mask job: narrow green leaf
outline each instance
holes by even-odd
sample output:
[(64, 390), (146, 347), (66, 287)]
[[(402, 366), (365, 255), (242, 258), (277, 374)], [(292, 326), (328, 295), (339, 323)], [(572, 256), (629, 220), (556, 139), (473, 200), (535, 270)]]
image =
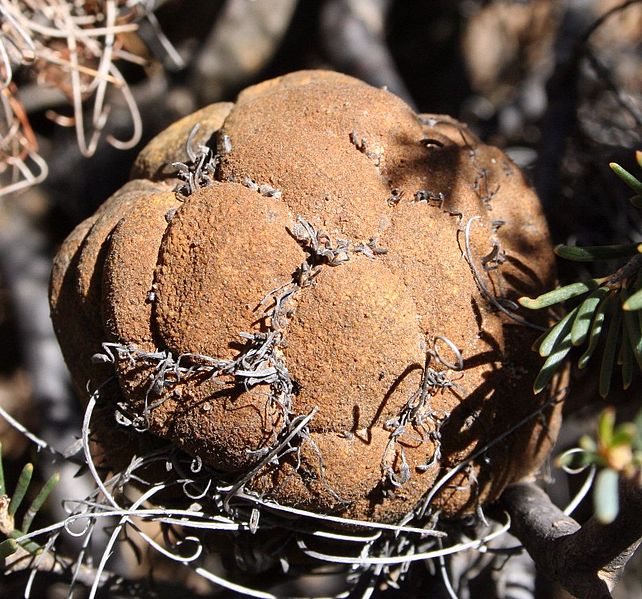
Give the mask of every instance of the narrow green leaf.
[(33, 473), (33, 465), (29, 463), (23, 467), (14, 492), (11, 498), (8, 510), (8, 513), (13, 517), (20, 505), (28, 489)]
[(593, 321), (589, 335), (589, 344), (586, 350), (577, 362), (580, 369), (585, 368), (598, 345), (602, 332), (607, 310), (612, 301), (613, 296), (610, 293), (599, 305), (595, 311)]
[(613, 303), (613, 307), (611, 310), (611, 319), (608, 328), (605, 346), (603, 350), (599, 379), (599, 392), (601, 397), (604, 398), (608, 395), (610, 388), (612, 376), (616, 358), (618, 340), (620, 336), (622, 321), (622, 311), (618, 303)]
[[(630, 347), (632, 355), (637, 363), (640, 370), (642, 370), (642, 330), (640, 326), (640, 322), (637, 314), (633, 312), (623, 310), (623, 316), (628, 345)], [(622, 306), (626, 303), (628, 295), (628, 291), (624, 289), (621, 291), (622, 301)]]
[[(31, 554), (34, 555), (42, 549), (40, 545), (30, 539), (28, 539), (19, 543), (20, 546)], [(15, 540), (19, 539), (21, 537), (25, 534), (22, 530), (15, 529), (10, 533), (10, 537)]]
[(28, 532), (35, 516), (45, 502), (49, 495), (60, 479), (60, 475), (56, 473), (49, 478), (49, 479), (43, 486), (36, 497), (34, 499), (24, 516), (21, 529), (24, 533)]
[(642, 183), (635, 176), (630, 173), (625, 169), (616, 163), (612, 162), (608, 164), (611, 168), (625, 184), (626, 184), (637, 194), (642, 194)]
[(2, 455), (2, 444), (0, 441), (0, 496), (6, 494), (6, 493), (3, 464)]
[(517, 301), (523, 306), (530, 309), (541, 309), (567, 300), (593, 290), (597, 288), (605, 279), (592, 279), (586, 282), (574, 283), (551, 291), (541, 295), (536, 298), (522, 297)]
[(638, 244), (626, 244), (622, 245), (587, 246), (583, 247), (564, 245), (559, 245), (554, 248), (555, 253), (562, 258), (574, 261), (585, 262), (614, 259), (635, 256), (638, 252)]
[(598, 420), (598, 431), (597, 429), (598, 438), (603, 446), (610, 446), (612, 440), (615, 423), (615, 411), (613, 407), (609, 407), (602, 411)]
[(642, 309), (642, 289), (638, 289), (636, 292), (629, 296), (622, 306), (625, 311), (634, 311)]
[(621, 361), (622, 381), (623, 389), (627, 390), (630, 386), (632, 382), (634, 373), (636, 369), (636, 358), (634, 357), (633, 342), (630, 341), (630, 337), (626, 325), (623, 329), (623, 338), (621, 346)]
[(572, 346), (570, 335), (567, 335), (555, 348), (555, 349), (548, 357), (544, 363), (537, 376), (533, 385), (533, 390), (535, 394), (540, 393), (550, 382), (554, 375), (561, 366), (565, 358)]
[(619, 511), (619, 478), (618, 474), (614, 469), (606, 468), (599, 472), (597, 476), (593, 493), (595, 514), (597, 519), (603, 524), (608, 524), (614, 521)]
[(0, 543), (0, 559), (5, 559), (17, 551), (18, 547), (19, 547), (15, 540), (9, 538)]
[(577, 346), (581, 345), (586, 341), (594, 314), (601, 301), (607, 296), (610, 290), (605, 287), (600, 287), (589, 295), (582, 303), (579, 307), (575, 317), (571, 331), (572, 345)]
[(560, 345), (568, 339), (570, 348), (571, 342), (571, 331), (573, 323), (573, 320), (579, 308), (578, 306), (571, 311), (554, 326), (550, 330), (539, 346), (539, 352), (542, 357), (547, 357)]

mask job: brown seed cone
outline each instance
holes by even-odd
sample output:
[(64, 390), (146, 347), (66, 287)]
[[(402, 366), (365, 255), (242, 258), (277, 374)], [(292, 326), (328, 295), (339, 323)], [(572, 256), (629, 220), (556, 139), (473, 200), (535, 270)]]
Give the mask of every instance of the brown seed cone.
[[(465, 127), (447, 116), (415, 114), (397, 97), (341, 74), (307, 71), (281, 77), (244, 90), (235, 104), (212, 105), (180, 121), (153, 140), (134, 163), (134, 180), (70, 235), (56, 259), (51, 286), (52, 316), (78, 389), (106, 375), (89, 361), (104, 341), (130, 346), (116, 361), (121, 399), (132, 413), (143, 414), (150, 431), (190, 453), (250, 489), (288, 505), (365, 519), (394, 522), (410, 511), (451, 468), (467, 463), (434, 497), (432, 507), (449, 517), (459, 517), (498, 497), (505, 485), (537, 470), (558, 434), (560, 405), (542, 409), (554, 391), (532, 396), (531, 386), (539, 361), (529, 348), (538, 333), (510, 318), (488, 300), (488, 293), (505, 301), (552, 287), (555, 277), (550, 240), (538, 200), (515, 165), (500, 150), (481, 144)], [(187, 160), (181, 148), (196, 122), (203, 124), (192, 148), (218, 138), (212, 183), (185, 196), (168, 192), (166, 163)], [(197, 370), (158, 377), (159, 359), (141, 355), (168, 351)], [(260, 461), (308, 414), (315, 416), (290, 443), (291, 451), (264, 464)], [(247, 362), (266, 339), (259, 362)], [(460, 352), (464, 369), (456, 370)]]

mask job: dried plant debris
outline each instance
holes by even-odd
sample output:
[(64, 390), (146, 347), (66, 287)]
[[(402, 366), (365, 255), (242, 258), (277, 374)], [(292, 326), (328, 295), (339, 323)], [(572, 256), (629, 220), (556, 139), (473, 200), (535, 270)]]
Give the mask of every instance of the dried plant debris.
[(177, 193), (183, 196), (188, 196), (196, 191), (213, 183), (215, 175), (218, 158), (207, 144), (200, 144), (194, 147), (194, 139), (201, 125), (197, 123), (193, 128), (189, 135), (185, 146), (188, 162), (174, 162), (171, 166), (179, 170), (175, 176), (183, 182), (174, 189)]
[[(475, 515), (510, 482), (536, 470), (555, 439), (560, 411), (552, 391), (532, 398), (529, 379), (518, 374), (537, 365), (529, 349), (546, 316), (531, 324), (521, 317), (515, 299), (550, 287), (555, 278), (547, 230), (536, 197), (502, 151), (480, 144), (451, 118), (417, 114), (393, 95), (337, 73), (313, 71), (290, 74), (244, 90), (235, 104), (215, 104), (187, 117), (154, 139), (135, 162), (136, 180), (113, 197), (64, 243), (56, 260), (52, 285), (52, 312), (57, 333), (79, 390), (90, 380), (93, 389), (115, 372), (118, 389), (112, 400), (98, 404), (104, 417), (92, 430), (104, 463), (128, 463), (132, 445), (110, 443), (113, 435), (162, 440), (194, 457), (203, 477), (189, 477), (209, 501), (235, 522), (259, 530), (270, 509), (374, 528), (362, 558), (345, 558), (374, 572), (378, 564), (402, 564), (410, 553), (437, 551), (434, 539), (408, 543), (382, 532), (394, 523)], [(174, 163), (175, 193), (168, 192), (166, 163)], [(321, 554), (302, 539), (302, 551), (319, 559)], [(81, 340), (77, 334), (80, 319), (87, 323)]]
[[(163, 34), (153, 13), (154, 3), (138, 0), (127, 2), (108, 0), (98, 3), (92, 2), (0, 0), (0, 87), (2, 95), (2, 112), (0, 126), (0, 195), (5, 195), (41, 181), (48, 175), (46, 165), (40, 155), (24, 109), (14, 75), (21, 70), (34, 77), (38, 86), (55, 88), (68, 98), (73, 110), (73, 116), (67, 116), (48, 110), (48, 116), (61, 126), (74, 127), (80, 152), (92, 157), (102, 136), (115, 148), (126, 149), (134, 147), (141, 140), (142, 122), (134, 96), (118, 65), (119, 60), (146, 66), (150, 58), (131, 53), (131, 36), (135, 36), (144, 20), (157, 37), (162, 48), (175, 63), (182, 63), (180, 57)], [(118, 139), (108, 133), (111, 104), (117, 94), (131, 115), (132, 130), (128, 139)]]
[(0, 196), (15, 192), (41, 182), (47, 177), (48, 169), (46, 162), (39, 154), (37, 141), (26, 114), (16, 94), (16, 86), (10, 82), (0, 92), (1, 111), (0, 116)]
[[(168, 443), (149, 442), (147, 449), (104, 479), (99, 474), (99, 467), (92, 454), (91, 438), (101, 430), (105, 407), (111, 402), (108, 383), (90, 396), (85, 415), (81, 445), (86, 467), (96, 483), (96, 491), (89, 496), (68, 502), (66, 521), (31, 531), (28, 525), (11, 532), (10, 538), (0, 548), (8, 571), (18, 571), (28, 563), (33, 575), (24, 595), (30, 598), (33, 579), (41, 572), (52, 572), (72, 580), (67, 590), (70, 598), (79, 585), (90, 589), (91, 598), (109, 580), (118, 588), (127, 581), (114, 581), (107, 562), (117, 542), (127, 542), (139, 555), (141, 548), (159, 552), (214, 584), (246, 596), (275, 597), (271, 593), (234, 582), (234, 576), (211, 572), (198, 558), (210, 550), (212, 538), (219, 539), (239, 560), (242, 554), (243, 572), (260, 572), (267, 567), (280, 566), (284, 575), (296, 576), (303, 559), (311, 564), (345, 564), (345, 592), (363, 585), (370, 587), (401, 582), (413, 560), (436, 559), (443, 555), (481, 545), (504, 532), (508, 525), (499, 525), (474, 543), (453, 541), (443, 545), (446, 533), (431, 526), (419, 527), (409, 523), (398, 525), (363, 521), (316, 513), (275, 503), (245, 491), (242, 486), (252, 472), (239, 479), (212, 470), (199, 458), (191, 458)], [(304, 435), (314, 413), (294, 418), (281, 440), (270, 453), (273, 457), (288, 450), (288, 443), (294, 437)], [(93, 563), (87, 549), (96, 539), (97, 524), (105, 518), (118, 518), (106, 542), (100, 541), (102, 557)], [(68, 533), (82, 538), (81, 550), (73, 559), (59, 554), (59, 546)], [(44, 449), (52, 449), (24, 428), (23, 432)], [(152, 526), (160, 527), (162, 534), (155, 538), (149, 533)], [(275, 560), (274, 544), (283, 549)], [(243, 551), (248, 542), (253, 545), (250, 554)], [(354, 557), (345, 553), (346, 545), (354, 551)], [(139, 492), (130, 493), (133, 481)], [(119, 443), (128, 437), (120, 433)], [(4, 489), (0, 476), (0, 491)]]

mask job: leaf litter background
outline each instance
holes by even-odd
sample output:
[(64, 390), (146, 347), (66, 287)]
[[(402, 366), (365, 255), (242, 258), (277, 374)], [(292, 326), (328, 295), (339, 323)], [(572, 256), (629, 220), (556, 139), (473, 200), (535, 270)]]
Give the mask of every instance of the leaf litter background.
[[(34, 18), (34, 47), (27, 45), (11, 18), (11, 11), (65, 10), (73, 2), (0, 1), (1, 34), (4, 47), (22, 50), (12, 62), (12, 82), (3, 88), (0, 138), (0, 406), (56, 447), (65, 448), (80, 430), (79, 413), (49, 322), (46, 295), (50, 258), (69, 231), (126, 181), (133, 158), (145, 142), (176, 119), (208, 103), (233, 99), (242, 87), (303, 67), (337, 69), (396, 92), (422, 112), (447, 113), (469, 124), (487, 142), (502, 146), (528, 173), (542, 200), (555, 242), (591, 245), (641, 240), (642, 222), (626, 201), (627, 191), (607, 166), (613, 160), (633, 171), (633, 152), (642, 146), (642, 2), (615, 0), (480, 0), (372, 1), (218, 0), (77, 3), (89, 11), (102, 4), (107, 21), (123, 25), (106, 44), (107, 36), (96, 36), (70, 52), (69, 31), (57, 38), (42, 33), (43, 19)], [(524, 566), (514, 558), (498, 573), (463, 555), (451, 565), (454, 579), (467, 570), (470, 597), (488, 597), (492, 583), (496, 596), (565, 597), (564, 592), (540, 580), (535, 595), (510, 595), (511, 573)], [(558, 446), (560, 452), (573, 445), (581, 434), (594, 431), (597, 414), (604, 407), (587, 373), (574, 373), (575, 386)], [(10, 489), (23, 462), (37, 457), (25, 439), (0, 420), (0, 435)], [(389, 589), (384, 596), (408, 596), (425, 591), (444, 592), (428, 570), (418, 565), (399, 591)], [(69, 467), (45, 518), (60, 518), (59, 499), (82, 489), (82, 479), (70, 479), (76, 469)], [(639, 556), (614, 594), (620, 598), (641, 596), (641, 566)], [(631, 419), (639, 407), (639, 382), (627, 394), (615, 392), (611, 399), (621, 417)], [(577, 483), (554, 471), (549, 492), (563, 504)], [(559, 261), (561, 282), (608, 273), (587, 271), (585, 266)], [(65, 597), (64, 588), (43, 577), (32, 597)], [(25, 576), (15, 575), (0, 581), (0, 593), (10, 597), (22, 592)], [(227, 595), (189, 579), (179, 583), (197, 594)], [(128, 576), (144, 577), (149, 565), (123, 567)], [(43, 464), (39, 469), (43, 478), (61, 467)], [(577, 518), (590, 516), (590, 501)], [(332, 588), (317, 588), (316, 594), (332, 594)], [(310, 591), (312, 582), (303, 580), (299, 587)], [(176, 589), (160, 586), (159, 595)], [(162, 564), (154, 572), (163, 580)], [(132, 555), (120, 560), (133, 564)], [(6, 65), (0, 73), (8, 81)]]

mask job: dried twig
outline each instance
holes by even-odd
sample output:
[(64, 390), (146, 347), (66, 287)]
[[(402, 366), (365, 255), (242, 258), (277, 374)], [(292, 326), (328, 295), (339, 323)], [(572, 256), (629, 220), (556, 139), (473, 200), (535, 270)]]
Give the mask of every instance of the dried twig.
[(546, 493), (534, 484), (526, 482), (516, 484), (507, 488), (501, 500), (505, 508), (511, 514), (512, 522), (511, 530), (525, 546), (540, 571), (560, 583), (573, 594), (588, 599), (607, 599), (611, 597), (610, 592), (620, 579), (624, 567), (642, 541), (642, 520), (639, 516), (642, 510), (642, 488), (640, 481), (622, 480), (621, 485), (621, 496), (620, 512), (615, 521), (607, 525), (601, 524), (594, 517), (582, 526), (554, 505)]

